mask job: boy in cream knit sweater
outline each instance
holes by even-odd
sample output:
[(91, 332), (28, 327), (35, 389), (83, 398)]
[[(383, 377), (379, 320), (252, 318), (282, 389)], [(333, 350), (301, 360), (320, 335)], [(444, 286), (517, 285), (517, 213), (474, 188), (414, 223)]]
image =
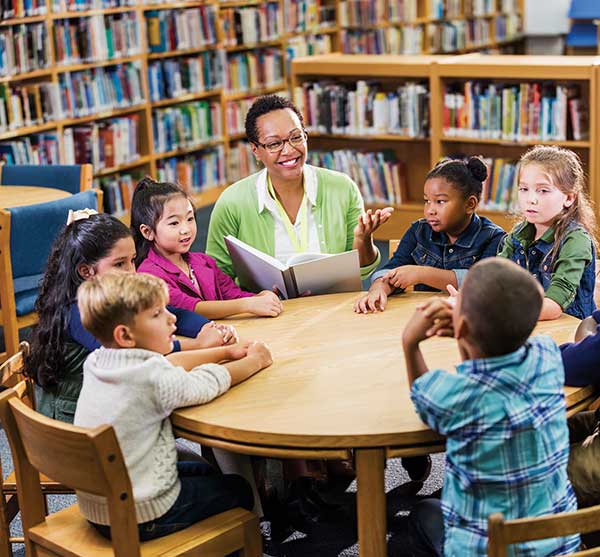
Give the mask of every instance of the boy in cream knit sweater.
[[(249, 485), (241, 476), (216, 474), (205, 462), (177, 462), (175, 442), (169, 419), (171, 412), (178, 407), (206, 403), (272, 363), (269, 349), (260, 342), (245, 343), (208, 350), (162, 355), (171, 351), (176, 318), (166, 309), (168, 292), (163, 280), (144, 274), (109, 273), (81, 285), (78, 292), (78, 303), (84, 327), (102, 342), (102, 347), (91, 354), (84, 364), (83, 386), (78, 400), (74, 423), (85, 428), (109, 423), (114, 427), (131, 480), (140, 537), (144, 541), (172, 533), (210, 516), (238, 506), (252, 510), (253, 496)], [(108, 508), (104, 499), (87, 493), (77, 492), (80, 510), (103, 535), (110, 537)], [(222, 365), (207, 362), (229, 361)]]

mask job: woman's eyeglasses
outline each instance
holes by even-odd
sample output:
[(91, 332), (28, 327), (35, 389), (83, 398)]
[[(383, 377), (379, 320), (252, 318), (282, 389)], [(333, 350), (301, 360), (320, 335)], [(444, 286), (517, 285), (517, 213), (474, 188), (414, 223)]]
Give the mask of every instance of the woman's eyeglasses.
[(264, 144), (256, 141), (256, 144), (264, 148), (270, 153), (276, 153), (282, 151), (286, 143), (288, 143), (294, 147), (302, 145), (306, 141), (308, 136), (307, 136), (306, 132), (302, 131), (300, 132), (296, 132), (288, 138), (283, 140), (270, 141), (270, 142)]

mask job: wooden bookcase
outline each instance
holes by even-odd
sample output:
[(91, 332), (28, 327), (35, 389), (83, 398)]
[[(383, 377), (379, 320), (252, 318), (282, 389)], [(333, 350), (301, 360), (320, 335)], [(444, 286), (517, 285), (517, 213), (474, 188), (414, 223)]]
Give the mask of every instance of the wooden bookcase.
[[(46, 14), (26, 16), (19, 12), (15, 18), (0, 20), (0, 30), (13, 26), (40, 23), (45, 26), (48, 63), (46, 68), (0, 78), (0, 84), (19, 87), (49, 82), (58, 84), (63, 73), (130, 63), (139, 64), (144, 101), (134, 106), (104, 111), (80, 117), (45, 122), (0, 133), (0, 142), (44, 132), (56, 133), (59, 143), (60, 162), (65, 161), (64, 129), (92, 122), (98, 122), (121, 116), (137, 114), (139, 119), (138, 142), (139, 158), (134, 161), (109, 168), (95, 169), (95, 178), (131, 173), (156, 175), (157, 165), (162, 159), (197, 153), (212, 146), (222, 146), (226, 163), (230, 158), (238, 156), (233, 147), (245, 138), (239, 129), (230, 133), (226, 120), (228, 103), (242, 99), (285, 89), (290, 84), (290, 64), (286, 54), (299, 49), (319, 50), (318, 36), (328, 36), (332, 51), (340, 51), (342, 42), (341, 9), (351, 10), (358, 4), (353, 0), (345, 3), (341, 0), (324, 0), (305, 3), (295, 3), (291, 0), (189, 0), (160, 3), (143, 3), (139, 1), (120, 7), (69, 11), (60, 13), (53, 12), (51, 0), (45, 0)], [(221, 49), (225, 58), (237, 52), (255, 51), (264, 47), (281, 50), (283, 62), (283, 79), (281, 84), (270, 87), (231, 93), (221, 87), (168, 99), (152, 102), (149, 94), (148, 67), (153, 61), (197, 54), (207, 49)], [(108, 60), (68, 65), (58, 65), (54, 45), (54, 31), (59, 20), (133, 12), (137, 23), (140, 45), (138, 54)], [(187, 102), (205, 100), (221, 103), (223, 135), (208, 142), (163, 153), (156, 152), (154, 145), (153, 122), (153, 111)], [(156, 53), (150, 53), (148, 45), (145, 13), (151, 11), (196, 8), (202, 6), (213, 6), (217, 11), (217, 42), (207, 47)], [(269, 3), (278, 5), (279, 36), (266, 42), (224, 47), (224, 32), (222, 28), (223, 9), (257, 7)], [(370, 27), (384, 29), (393, 26), (398, 28), (444, 21), (434, 18), (428, 11), (431, 0), (376, 0), (383, 6), (385, 14), (403, 2), (418, 11), (418, 18), (391, 22), (387, 16)], [(508, 0), (492, 0), (495, 10), (480, 16), (471, 14), (472, 0), (460, 0), (460, 14), (452, 14), (452, 20), (481, 18), (489, 20), (503, 16), (502, 7)], [(232, 180), (230, 176), (218, 187), (194, 195), (198, 207), (213, 203), (225, 186)], [(420, 153), (420, 146), (430, 150), (430, 141), (406, 142), (405, 148)], [(514, 6), (511, 12), (523, 16), (523, 0), (513, 0)], [(467, 49), (502, 46), (496, 41), (472, 46)], [(357, 68), (354, 75), (369, 75), (369, 71)], [(410, 169), (411, 175), (418, 175), (417, 170)], [(308, 7), (299, 10), (298, 5)], [(225, 62), (224, 74), (228, 71)]]
[[(600, 58), (589, 56), (580, 57), (485, 55), (476, 53), (454, 56), (361, 56), (333, 55), (295, 59), (292, 64), (292, 82), (294, 87), (308, 81), (327, 80), (338, 82), (362, 80), (374, 80), (381, 83), (397, 84), (407, 81), (428, 80), (430, 95), (430, 133), (428, 138), (410, 138), (393, 135), (373, 135), (353, 136), (338, 134), (309, 134), (309, 148), (330, 150), (344, 148), (371, 151), (383, 149), (393, 150), (398, 160), (406, 161), (407, 172), (408, 200), (396, 207), (392, 220), (378, 231), (377, 237), (384, 240), (400, 238), (410, 223), (422, 217), (422, 188), (425, 174), (441, 157), (458, 154), (517, 159), (531, 145), (542, 143), (560, 145), (576, 151), (582, 159), (587, 176), (592, 201), (600, 203), (600, 188), (598, 181), (600, 151), (597, 146), (599, 117), (597, 103)], [(458, 136), (446, 137), (443, 132), (444, 91), (448, 82), (482, 80), (501, 83), (546, 82), (578, 84), (589, 107), (589, 138), (583, 141), (513, 141), (471, 138)], [(496, 211), (481, 210), (480, 213), (490, 218), (506, 229), (510, 229), (516, 220), (514, 215)]]

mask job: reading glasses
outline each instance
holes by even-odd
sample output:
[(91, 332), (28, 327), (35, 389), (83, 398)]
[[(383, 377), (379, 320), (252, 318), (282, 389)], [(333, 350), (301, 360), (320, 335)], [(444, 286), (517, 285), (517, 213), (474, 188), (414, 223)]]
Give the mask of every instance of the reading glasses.
[(286, 143), (289, 143), (293, 147), (302, 145), (306, 141), (308, 136), (306, 132), (302, 131), (295, 133), (287, 139), (272, 141), (264, 144), (257, 141), (256, 144), (264, 148), (270, 153), (276, 153), (282, 151)]

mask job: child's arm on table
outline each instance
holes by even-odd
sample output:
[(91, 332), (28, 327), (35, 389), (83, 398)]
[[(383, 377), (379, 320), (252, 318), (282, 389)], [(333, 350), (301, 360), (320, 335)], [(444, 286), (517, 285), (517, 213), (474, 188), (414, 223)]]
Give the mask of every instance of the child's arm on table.
[(212, 319), (217, 319), (243, 313), (250, 313), (259, 316), (277, 317), (281, 312), (283, 307), (278, 297), (272, 291), (263, 291), (255, 296), (230, 300), (206, 301), (198, 301), (194, 307), (194, 311)]
[(452, 302), (446, 299), (433, 298), (418, 307), (403, 332), (402, 340), (409, 382), (411, 386), (416, 379), (429, 371), (419, 346), (420, 342), (432, 336), (449, 336), (452, 332)]
[(444, 290), (448, 284), (458, 288), (458, 283), (456, 275), (453, 270), (448, 270), (428, 266), (410, 265), (407, 265), (390, 270), (382, 279), (394, 288), (400, 288), (405, 289), (416, 284), (425, 284), (433, 288)]
[(195, 338), (179, 338), (180, 346), (182, 351), (204, 349), (237, 343), (239, 341), (237, 332), (233, 326), (229, 325), (222, 325), (211, 321), (203, 326)]
[(181, 367), (188, 371), (196, 367), (206, 363), (217, 363), (228, 360), (236, 360), (245, 357), (250, 343), (246, 342), (229, 346), (225, 346), (213, 348), (190, 350), (170, 353), (166, 357), (173, 365)]
[(255, 341), (245, 344), (246, 355), (243, 357), (234, 361), (223, 364), (230, 374), (231, 378), (231, 386), (235, 385), (243, 381), (272, 364), (272, 355), (267, 345), (259, 341)]

